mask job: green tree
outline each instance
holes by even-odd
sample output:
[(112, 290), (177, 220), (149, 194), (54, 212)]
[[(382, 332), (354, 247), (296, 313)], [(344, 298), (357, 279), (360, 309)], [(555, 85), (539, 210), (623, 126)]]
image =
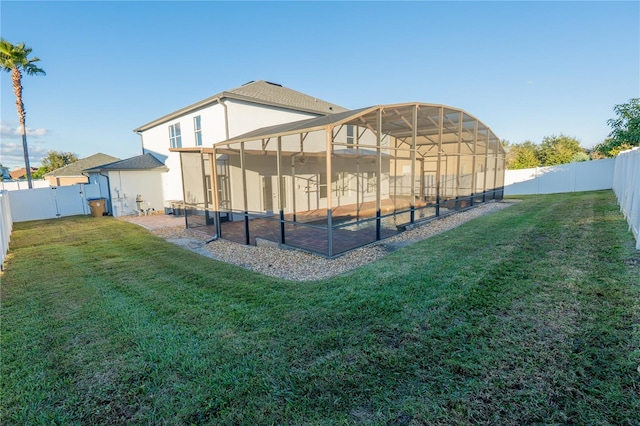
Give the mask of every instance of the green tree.
[(41, 159), (42, 166), (31, 176), (34, 178), (43, 178), (45, 174), (52, 171), (72, 163), (78, 161), (77, 155), (71, 152), (55, 151), (52, 150), (48, 152), (48, 156)]
[(36, 171), (32, 173), (32, 178), (35, 179), (40, 179), (44, 178), (44, 175), (50, 171), (45, 167), (40, 166)]
[(575, 155), (586, 151), (580, 146), (580, 142), (576, 139), (562, 134), (557, 136), (544, 137), (539, 150), (539, 157), (543, 166), (550, 166), (571, 163)]
[(539, 147), (534, 143), (530, 141), (526, 141), (519, 144), (508, 145), (507, 148), (506, 168), (512, 170), (539, 167), (541, 163), (538, 154)]
[(28, 187), (32, 188), (31, 168), (29, 161), (28, 149), (26, 133), (26, 114), (24, 106), (22, 93), (23, 89), (21, 81), (23, 72), (29, 75), (46, 75), (45, 71), (34, 64), (40, 60), (37, 57), (29, 58), (32, 50), (23, 43), (16, 45), (9, 42), (4, 39), (0, 39), (0, 66), (3, 70), (11, 73), (13, 87), (16, 98), (16, 103), (17, 111), (20, 123), (26, 172), (28, 183)]
[(55, 151), (48, 151), (48, 156), (41, 159), (42, 166), (46, 168), (47, 172), (55, 170), (64, 166), (78, 161), (77, 155), (71, 152)]
[(617, 117), (606, 121), (612, 130), (607, 139), (602, 143), (596, 146), (595, 150), (607, 157), (616, 157), (620, 152), (640, 145), (640, 98), (631, 98), (628, 103), (616, 105), (614, 108)]

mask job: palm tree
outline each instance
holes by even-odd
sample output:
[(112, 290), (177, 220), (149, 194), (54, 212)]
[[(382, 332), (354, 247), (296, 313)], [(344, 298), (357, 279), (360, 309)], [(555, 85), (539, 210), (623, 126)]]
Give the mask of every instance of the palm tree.
[(23, 88), (21, 82), (23, 72), (29, 75), (46, 75), (45, 71), (34, 64), (40, 60), (36, 57), (28, 58), (32, 50), (30, 47), (26, 47), (24, 43), (14, 45), (4, 39), (0, 39), (0, 66), (3, 70), (11, 73), (14, 92), (16, 96), (16, 103), (17, 111), (20, 122), (26, 171), (29, 189), (32, 189), (31, 169), (29, 161), (25, 119), (26, 115), (22, 97), (22, 92)]

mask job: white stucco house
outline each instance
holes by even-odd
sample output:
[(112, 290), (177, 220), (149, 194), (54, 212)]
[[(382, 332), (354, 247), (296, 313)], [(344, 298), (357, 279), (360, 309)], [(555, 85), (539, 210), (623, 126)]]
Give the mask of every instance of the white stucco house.
[(107, 199), (106, 206), (107, 213), (116, 216), (143, 214), (162, 210), (164, 206), (164, 200), (160, 190), (162, 183), (162, 176), (169, 170), (162, 162), (152, 155), (148, 153), (126, 159), (117, 161), (83, 170), (89, 179), (89, 183), (99, 185), (102, 196)]
[(161, 117), (139, 127), (134, 130), (141, 138), (143, 153), (152, 155), (164, 164), (169, 170), (161, 175), (162, 197), (167, 208), (172, 202), (185, 200), (179, 152), (171, 152), (170, 149), (208, 146), (241, 135), (258, 128), (324, 116), (347, 110), (342, 107), (282, 86), (278, 84), (261, 80), (252, 81), (234, 89), (224, 91)]

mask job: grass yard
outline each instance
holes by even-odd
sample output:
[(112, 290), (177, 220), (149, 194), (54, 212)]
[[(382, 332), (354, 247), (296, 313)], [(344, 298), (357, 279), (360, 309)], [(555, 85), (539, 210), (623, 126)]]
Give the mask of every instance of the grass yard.
[(527, 197), (521, 203), (393, 253), (379, 261), (330, 280), (302, 283), (273, 279), (200, 256), (155, 237), (142, 228), (110, 218), (79, 217), (14, 224), (9, 261), (1, 278), (1, 424), (6, 425), (230, 424), (497, 425), (548, 424), (638, 425), (640, 410), (640, 257), (611, 191)]

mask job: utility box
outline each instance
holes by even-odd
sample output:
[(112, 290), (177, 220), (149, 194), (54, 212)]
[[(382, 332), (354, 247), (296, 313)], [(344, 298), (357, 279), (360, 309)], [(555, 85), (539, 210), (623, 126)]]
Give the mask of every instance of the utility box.
[(88, 202), (91, 211), (91, 215), (94, 217), (101, 217), (105, 215), (106, 214), (105, 201), (107, 201), (103, 198), (98, 198), (94, 199), (89, 199)]

